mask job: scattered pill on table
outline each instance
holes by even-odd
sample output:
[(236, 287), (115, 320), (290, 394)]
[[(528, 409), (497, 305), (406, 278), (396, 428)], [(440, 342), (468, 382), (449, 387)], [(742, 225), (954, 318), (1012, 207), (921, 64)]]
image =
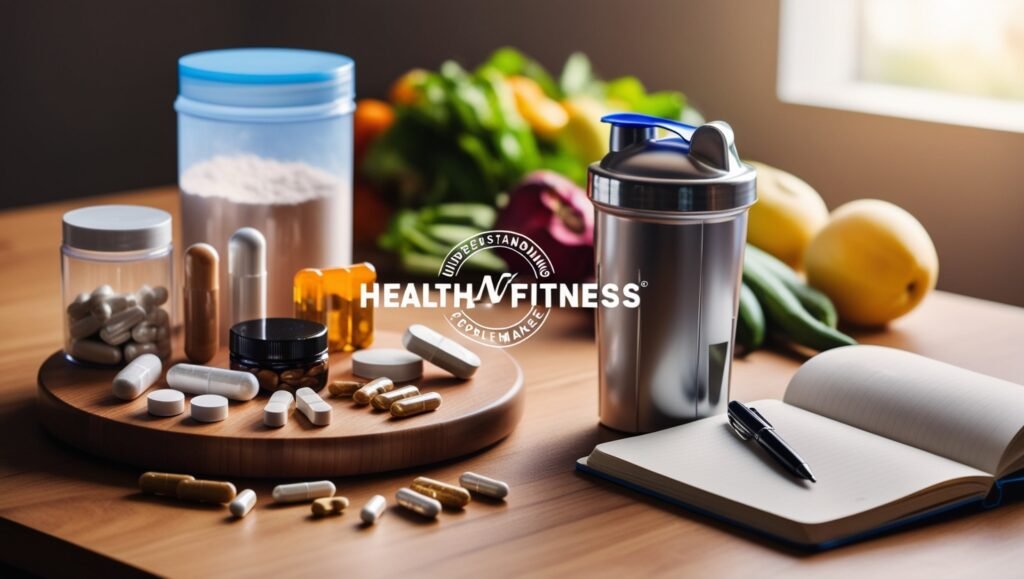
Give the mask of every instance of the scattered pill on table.
[(396, 382), (404, 382), (414, 380), (422, 376), (423, 368), (423, 359), (407, 350), (379, 348), (355, 351), (352, 355), (352, 371), (355, 375), (369, 379), (387, 377)]
[(396, 501), (402, 507), (427, 518), (436, 518), (441, 511), (442, 507), (440, 502), (432, 498), (416, 492), (411, 489), (402, 487), (396, 492)]
[(332, 408), (315, 392), (311, 388), (303, 387), (296, 391), (295, 395), (296, 399), (296, 407), (314, 426), (326, 426), (330, 424), (332, 417)]
[(272, 497), (275, 503), (286, 503), (303, 502), (325, 497), (330, 497), (334, 496), (336, 489), (335, 485), (330, 481), (326, 480), (309, 482), (285, 484), (276, 486), (272, 492)]
[(381, 495), (374, 495), (363, 507), (360, 513), (360, 517), (363, 522), (370, 525), (375, 524), (384, 514), (386, 510), (387, 504), (386, 498)]
[(459, 480), (461, 486), (473, 492), (489, 497), (497, 499), (504, 499), (509, 494), (510, 490), (509, 485), (502, 481), (471, 472), (466, 472), (461, 475)]
[(346, 497), (340, 496), (335, 496), (331, 497), (326, 497), (315, 499), (311, 506), (311, 510), (314, 517), (323, 517), (331, 515), (340, 515), (349, 506), (349, 501)]
[(179, 482), (176, 488), (176, 495), (178, 499), (188, 501), (197, 502), (226, 504), (232, 502), (236, 496), (236, 487), (230, 482), (207, 480), (186, 480)]
[(238, 518), (245, 517), (254, 507), (257, 501), (257, 495), (252, 489), (245, 489), (239, 493), (229, 504), (229, 509), (232, 515)]
[(112, 383), (113, 394), (118, 398), (128, 401), (136, 399), (159, 379), (162, 371), (162, 363), (158, 356), (151, 354), (145, 354), (133, 360), (116, 375)]
[(419, 389), (415, 386), (409, 385), (391, 391), (378, 394), (369, 401), (376, 410), (387, 411), (396, 401), (409, 398), (420, 395)]
[(287, 424), (289, 414), (294, 398), (291, 393), (285, 390), (280, 390), (273, 393), (264, 409), (263, 421), (266, 426), (271, 427), (281, 427)]
[(168, 417), (180, 415), (184, 412), (185, 404), (185, 397), (183, 393), (179, 391), (171, 389), (160, 389), (147, 394), (147, 410), (150, 415), (161, 417)]
[(166, 376), (167, 383), (172, 388), (191, 394), (213, 394), (239, 401), (245, 401), (253, 399), (259, 391), (259, 383), (255, 376), (249, 373), (245, 372), (188, 364), (177, 364), (169, 369)]
[(151, 471), (142, 474), (139, 478), (138, 484), (141, 491), (145, 493), (151, 494), (171, 496), (177, 496), (177, 488), (179, 483), (183, 481), (191, 481), (196, 479), (192, 475), (182, 474), (153, 472)]
[(436, 391), (427, 393), (397, 401), (392, 404), (390, 408), (390, 412), (393, 417), (403, 418), (412, 416), (435, 410), (440, 407), (442, 400), (440, 395)]
[(407, 350), (461, 379), (468, 379), (477, 371), (481, 363), (479, 356), (457, 342), (444, 336), (430, 328), (420, 324), (415, 324), (408, 327), (403, 337), (403, 344)]
[(471, 502), (471, 494), (467, 489), (425, 477), (418, 477), (412, 482), (411, 489), (414, 491), (437, 500), (445, 507), (452, 509), (462, 509)]
[(220, 395), (210, 394), (195, 396), (190, 402), (190, 414), (193, 419), (199, 422), (210, 423), (222, 421), (228, 417), (229, 408), (228, 399)]
[(355, 392), (364, 386), (364, 382), (338, 380), (328, 383), (328, 390), (331, 395), (335, 397), (352, 397)]
[(372, 380), (353, 393), (352, 397), (354, 402), (359, 405), (368, 405), (374, 397), (383, 393), (392, 391), (394, 387), (393, 381), (385, 377), (381, 377)]

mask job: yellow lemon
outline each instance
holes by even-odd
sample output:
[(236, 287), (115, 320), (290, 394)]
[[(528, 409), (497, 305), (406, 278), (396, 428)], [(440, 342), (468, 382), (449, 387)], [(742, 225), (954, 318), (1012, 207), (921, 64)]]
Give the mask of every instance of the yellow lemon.
[(817, 192), (804, 181), (789, 173), (761, 163), (749, 162), (757, 168), (757, 202), (750, 208), (748, 222), (748, 241), (778, 258), (794, 269), (801, 269), (805, 250), (814, 237), (828, 221), (828, 208)]
[(936, 284), (938, 272), (938, 257), (933, 242), (920, 222), (904, 209), (886, 201), (867, 199), (848, 203), (834, 210), (828, 223), (812, 241), (806, 252), (805, 265), (809, 283), (828, 295), (836, 307), (842, 321), (862, 326), (880, 326), (912, 310)]

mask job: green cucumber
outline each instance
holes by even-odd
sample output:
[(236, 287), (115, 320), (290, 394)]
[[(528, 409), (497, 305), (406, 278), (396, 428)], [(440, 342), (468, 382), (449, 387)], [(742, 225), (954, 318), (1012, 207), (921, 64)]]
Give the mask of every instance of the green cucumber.
[(765, 314), (755, 294), (746, 284), (741, 284), (736, 334), (736, 342), (742, 349), (744, 355), (757, 349), (764, 343), (766, 328)]
[(830, 299), (822, 292), (805, 284), (790, 267), (770, 254), (748, 243), (746, 250), (746, 254), (763, 265), (765, 269), (776, 276), (797, 298), (807, 312), (823, 323), (833, 328), (837, 327), (838, 321), (838, 314)]
[(764, 309), (768, 323), (798, 344), (820, 351), (837, 347), (856, 344), (855, 340), (820, 321), (807, 312), (795, 294), (787, 288), (784, 283), (761, 263), (747, 254), (744, 261), (743, 282), (749, 286)]

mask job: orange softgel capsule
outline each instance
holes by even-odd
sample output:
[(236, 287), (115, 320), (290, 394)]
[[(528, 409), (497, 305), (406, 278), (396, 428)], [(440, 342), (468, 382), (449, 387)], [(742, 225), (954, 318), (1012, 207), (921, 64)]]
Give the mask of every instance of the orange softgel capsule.
[(361, 297), (364, 286), (372, 285), (376, 280), (376, 271), (371, 263), (362, 263), (344, 267), (321, 269), (308, 268), (299, 271), (293, 279), (293, 295), (294, 317), (321, 323), (328, 327), (329, 352), (348, 351), (368, 348), (373, 342), (373, 306), (361, 307)]

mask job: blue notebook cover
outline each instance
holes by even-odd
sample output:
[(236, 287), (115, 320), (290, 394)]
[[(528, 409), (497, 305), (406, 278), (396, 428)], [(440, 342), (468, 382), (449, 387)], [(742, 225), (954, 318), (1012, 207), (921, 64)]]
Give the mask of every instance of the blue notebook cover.
[(1024, 472), (1001, 479), (996, 482), (990, 495), (984, 499), (973, 498), (939, 506), (934, 509), (897, 520), (871, 530), (815, 544), (798, 543), (785, 538), (728, 518), (694, 505), (682, 502), (657, 492), (606, 474), (588, 466), (586, 456), (576, 461), (576, 471), (595, 476), (680, 507), (694, 513), (727, 523), (751, 533), (801, 550), (814, 552), (827, 550), (879, 536), (950, 513), (972, 512), (993, 508), (1001, 504), (1006, 499), (1006, 490), (1015, 485), (1024, 486)]

